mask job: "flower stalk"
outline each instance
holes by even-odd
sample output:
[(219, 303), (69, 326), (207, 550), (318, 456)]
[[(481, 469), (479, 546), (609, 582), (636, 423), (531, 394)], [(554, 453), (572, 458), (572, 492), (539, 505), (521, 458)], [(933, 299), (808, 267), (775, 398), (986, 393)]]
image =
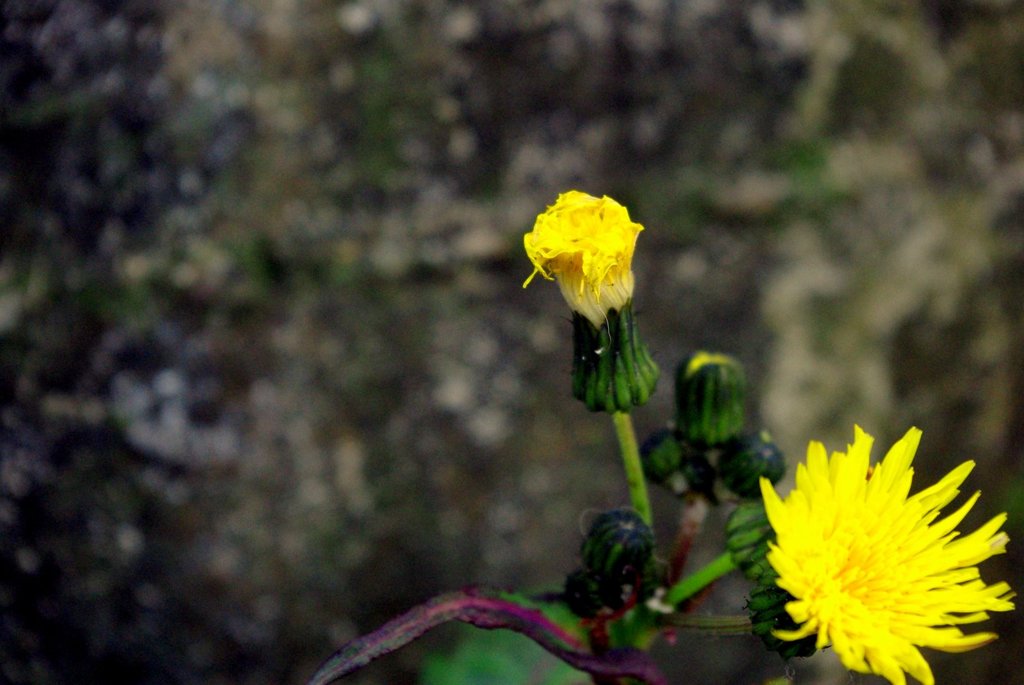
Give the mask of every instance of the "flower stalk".
[(620, 447), (628, 486), (631, 504), (646, 524), (652, 525), (652, 514), (637, 441), (631, 415), (624, 412), (613, 412), (612, 417)]
[(681, 580), (669, 589), (664, 599), (665, 603), (671, 606), (676, 607), (737, 567), (730, 553), (726, 552), (721, 555), (699, 570)]
[(696, 631), (706, 634), (711, 634), (719, 636), (750, 635), (752, 626), (750, 616), (742, 615), (733, 615), (715, 616), (673, 613), (664, 617), (663, 623), (679, 629)]
[(696, 494), (686, 498), (670, 560), (668, 581), (673, 584), (680, 579), (694, 541), (699, 533), (710, 506), (707, 498), (702, 495)]

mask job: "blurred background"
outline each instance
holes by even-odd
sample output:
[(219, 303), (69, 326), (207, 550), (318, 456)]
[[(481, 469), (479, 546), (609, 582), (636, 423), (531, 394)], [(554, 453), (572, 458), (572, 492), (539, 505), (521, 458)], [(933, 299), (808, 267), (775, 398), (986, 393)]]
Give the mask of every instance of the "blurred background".
[[(966, 488), (984, 490), (964, 529), (1009, 510), (1010, 553), (983, 565), (983, 577), (1024, 588), (1024, 9), (1011, 0), (528, 0), (233, 0), (199, 1), (5, 0), (0, 31), (0, 681), (14, 683), (301, 684), (336, 646), (437, 593), (475, 583), (546, 590), (572, 571), (587, 512), (627, 502), (610, 422), (569, 398), (569, 314), (553, 285), (520, 286), (531, 271), (520, 242), (537, 214), (569, 187), (613, 196), (644, 226), (635, 261), (640, 328), (664, 374), (657, 397), (634, 414), (641, 439), (671, 417), (671, 374), (681, 357), (700, 346), (731, 352), (748, 368), (751, 427), (767, 426), (794, 464), (811, 438), (844, 447), (856, 422), (888, 445), (914, 424), (925, 431), (916, 466), (919, 488), (969, 457), (979, 463)], [(753, 639), (687, 636), (655, 651), (674, 682), (748, 684), (789, 673), (800, 683), (880, 683), (836, 669), (833, 655), (785, 665)], [(522, 682), (555, 682), (557, 668), (533, 655), (526, 639), (466, 648), (467, 631), (445, 627), (350, 679), (353, 684), (456, 682), (473, 655), (507, 650), (532, 669)], [(1021, 683), (1024, 622), (1012, 613), (990, 621), (1002, 640), (966, 655), (928, 654), (941, 683)], [(704, 605), (707, 612), (740, 613), (743, 582), (729, 581)], [(676, 503), (658, 491), (655, 502), (660, 534), (671, 536)], [(694, 563), (716, 555), (716, 512)]]

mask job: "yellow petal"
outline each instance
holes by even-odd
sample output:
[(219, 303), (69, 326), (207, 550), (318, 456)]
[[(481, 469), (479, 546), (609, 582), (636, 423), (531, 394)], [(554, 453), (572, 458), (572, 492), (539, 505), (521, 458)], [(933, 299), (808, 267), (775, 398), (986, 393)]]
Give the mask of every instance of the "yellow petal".
[(820, 442), (809, 443), (806, 462), (797, 466), (795, 488), (782, 500), (766, 480), (760, 484), (769, 520), (777, 536), (766, 558), (778, 574), (777, 584), (795, 597), (786, 607), (799, 628), (775, 633), (784, 641), (815, 635), (818, 646), (830, 644), (848, 669), (879, 674), (893, 683), (905, 683), (907, 673), (927, 685), (935, 683), (932, 673), (918, 646), (962, 652), (994, 640), (993, 633), (964, 634), (957, 626), (987, 620), (989, 612), (1013, 610), (1013, 593), (1006, 583), (985, 584), (976, 564), (1005, 550), (1009, 538), (1003, 530), (1006, 514), (997, 516), (963, 537), (955, 530), (980, 498), (976, 493), (952, 513), (941, 518), (941, 509), (955, 498), (975, 463), (962, 463), (934, 485), (912, 496), (913, 464), (922, 434), (914, 427), (889, 449), (884, 459), (869, 473), (872, 436), (855, 426), (854, 439), (845, 452), (828, 453)]

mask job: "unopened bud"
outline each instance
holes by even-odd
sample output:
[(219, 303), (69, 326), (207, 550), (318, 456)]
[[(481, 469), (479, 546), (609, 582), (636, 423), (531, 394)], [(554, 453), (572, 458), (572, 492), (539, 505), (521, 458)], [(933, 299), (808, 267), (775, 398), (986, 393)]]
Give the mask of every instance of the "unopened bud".
[(683, 454), (683, 448), (672, 429), (662, 429), (649, 436), (640, 447), (641, 460), (644, 473), (647, 479), (654, 483), (661, 484), (668, 484), (673, 477), (679, 473)]
[(611, 579), (615, 582), (628, 581), (642, 575), (653, 553), (654, 545), (653, 531), (636, 512), (630, 509), (621, 508), (604, 512), (596, 518), (580, 550), (584, 566), (605, 579)]
[(779, 481), (785, 473), (786, 465), (784, 455), (765, 430), (757, 434), (748, 435), (733, 441), (726, 445), (718, 462), (719, 472), (725, 486), (734, 493), (745, 498), (760, 498), (759, 481), (761, 477), (767, 478), (773, 484)]
[(677, 427), (686, 439), (697, 444), (712, 446), (720, 445), (739, 435), (744, 423), (745, 377), (742, 367), (738, 361), (726, 355), (701, 351), (690, 356), (678, 368), (676, 378)]
[(714, 487), (717, 474), (715, 469), (708, 460), (705, 451), (688, 444), (683, 444), (683, 456), (680, 468), (680, 473), (685, 484), (684, 492), (690, 492), (699, 493), (705, 496), (713, 503), (717, 502), (714, 492)]

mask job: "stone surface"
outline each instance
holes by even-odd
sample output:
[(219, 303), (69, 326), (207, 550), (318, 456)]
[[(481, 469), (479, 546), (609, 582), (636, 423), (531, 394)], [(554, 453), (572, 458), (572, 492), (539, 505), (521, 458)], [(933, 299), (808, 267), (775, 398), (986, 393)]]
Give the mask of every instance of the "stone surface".
[[(16, 683), (301, 683), (336, 646), (434, 594), (470, 583), (556, 588), (573, 567), (585, 513), (626, 503), (611, 426), (570, 399), (569, 317), (554, 286), (520, 287), (530, 271), (520, 243), (537, 213), (569, 187), (613, 195), (647, 228), (638, 243), (636, 307), (646, 343), (664, 370), (698, 347), (728, 350), (748, 369), (752, 422), (768, 427), (792, 463), (812, 437), (845, 446), (856, 420), (885, 444), (914, 424), (925, 430), (917, 476), (927, 483), (967, 457), (979, 461), (969, 485), (985, 491), (976, 518), (1010, 509), (1010, 539), (1021, 539), (1024, 510), (1024, 136), (1024, 13), (1013, 3), (929, 1), (889, 11), (871, 2), (667, 1), (480, 3), (297, 0), (200, 3), (11, 0), (4, 5), (0, 71), (0, 680)], [(784, 671), (754, 640), (695, 639), (700, 649), (657, 648), (666, 669), (702, 682), (753, 683)], [(974, 684), (1020, 681), (1021, 620), (1010, 614), (992, 622), (1004, 639), (978, 652), (933, 660), (941, 681)], [(352, 678), (355, 684), (415, 682), (426, 653), (453, 649), (444, 630)], [(670, 387), (663, 381), (658, 395), (635, 414), (642, 438), (672, 417)], [(737, 613), (746, 587), (730, 580), (711, 599), (707, 610)], [(1013, 543), (982, 572), (1012, 580), (1024, 559)], [(675, 502), (658, 495), (659, 536), (670, 537)], [(846, 683), (824, 660), (799, 665), (825, 682)], [(717, 554), (713, 533), (694, 561)]]

